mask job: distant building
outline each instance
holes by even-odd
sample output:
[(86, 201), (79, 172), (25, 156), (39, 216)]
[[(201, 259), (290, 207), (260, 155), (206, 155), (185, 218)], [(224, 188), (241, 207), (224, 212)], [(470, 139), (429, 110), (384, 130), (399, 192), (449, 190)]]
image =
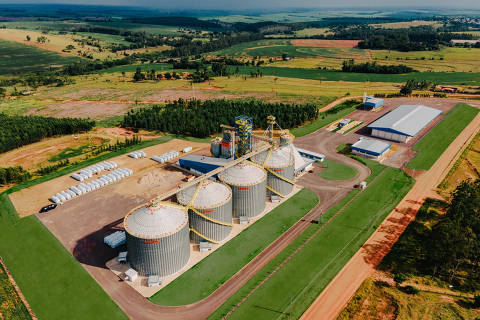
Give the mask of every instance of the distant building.
[(364, 104), (365, 107), (373, 109), (376, 109), (384, 105), (384, 100), (379, 98), (371, 97), (366, 97)]
[(392, 144), (382, 141), (376, 139), (366, 138), (361, 137), (355, 144), (351, 145), (352, 153), (368, 158), (378, 160), (384, 157), (387, 151), (391, 148)]
[(371, 131), (372, 136), (399, 142), (406, 142), (411, 138), (415, 136), (419, 133), (441, 114), (440, 110), (420, 105), (402, 105), (383, 116), (366, 127), (372, 130)]
[(469, 40), (457, 39), (453, 39), (449, 42), (453, 45), (463, 45), (468, 44), (473, 45), (477, 44), (480, 40)]

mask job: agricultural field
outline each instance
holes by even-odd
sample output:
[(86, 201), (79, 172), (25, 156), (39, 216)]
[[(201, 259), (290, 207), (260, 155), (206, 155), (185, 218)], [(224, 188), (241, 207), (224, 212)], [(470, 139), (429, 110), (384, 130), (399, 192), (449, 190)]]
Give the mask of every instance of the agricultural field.
[(319, 35), (327, 35), (332, 33), (329, 28), (306, 28), (301, 30), (295, 31), (295, 35), (298, 37), (309, 37)]
[(480, 179), (480, 134), (477, 135), (463, 153), (439, 186), (437, 190), (444, 198), (448, 199), (451, 193), (460, 182), (466, 179)]
[(350, 301), (346, 307), (338, 317), (337, 320), (374, 320), (380, 317), (383, 319), (443, 319), (447, 320), (462, 319), (478, 319), (480, 316), (480, 309), (468, 307), (474, 302), (470, 298), (453, 295), (448, 291), (444, 293), (434, 291), (435, 287), (432, 288), (428, 287), (416, 294), (410, 294), (403, 288), (396, 287), (392, 282), (388, 282), (371, 278), (367, 278)]
[(2, 319), (29, 320), (32, 318), (28, 310), (23, 302), (20, 297), (13, 283), (11, 282), (6, 270), (2, 264), (0, 264), (0, 303), (0, 314), (2, 315)]
[(337, 162), (327, 159), (325, 159), (320, 165), (325, 168), (319, 173), (320, 177), (327, 180), (335, 180), (333, 181), (342, 180), (348, 180), (353, 178), (357, 175), (357, 171), (353, 168), (342, 163)]
[[(478, 86), (480, 83), (480, 72), (475, 73), (471, 72), (415, 72), (407, 74), (377, 74), (340, 72), (333, 70), (305, 69), (306, 68), (284, 68), (268, 66), (259, 68), (264, 76), (287, 77), (292, 78), (328, 81), (371, 82), (381, 82), (398, 83), (405, 82), (409, 79), (423, 80), (427, 80), (443, 84), (452, 84)], [(246, 66), (238, 68), (241, 74), (249, 74), (256, 71), (257, 67)]]
[[(61, 117), (65, 116), (78, 117), (89, 117), (96, 120), (101, 120), (120, 115), (131, 109), (153, 104), (176, 100), (180, 98), (188, 99), (193, 98), (201, 99), (216, 98), (246, 98), (250, 97), (264, 99), (270, 101), (297, 102), (314, 102), (320, 106), (324, 106), (338, 97), (349, 95), (355, 96), (362, 95), (364, 91), (379, 93), (391, 93), (398, 92), (399, 85), (390, 83), (327, 81), (322, 81), (294, 78), (266, 76), (256, 78), (239, 76), (219, 77), (207, 82), (194, 84), (187, 80), (170, 80), (133, 82), (132, 77), (138, 65), (131, 65), (108, 69), (111, 73), (74, 77), (75, 84), (61, 87), (39, 87), (31, 96), (21, 97), (0, 101), (0, 111), (9, 114), (18, 114), (39, 115)], [(152, 64), (140, 65), (144, 72), (154, 68), (158, 72), (172, 72), (171, 65)], [(121, 75), (121, 71), (126, 72), (125, 76)], [(183, 70), (176, 70), (179, 74)], [(9, 93), (14, 88), (9, 88)]]
[(79, 58), (67, 56), (63, 56), (57, 53), (26, 45), (10, 41), (7, 41), (0, 39), (0, 74), (15, 74), (24, 72), (28, 72), (44, 70), (49, 68), (63, 65), (79, 61)]
[[(375, 172), (376, 176), (365, 191), (361, 192), (357, 190), (351, 192), (347, 197), (324, 214), (321, 225), (312, 225), (296, 240), (255, 276), (241, 289), (236, 293), (212, 315), (209, 319), (220, 319), (249, 294), (248, 298), (229, 315), (229, 319), (281, 319), (298, 318), (350, 258), (362, 245), (379, 224), (404, 196), (413, 185), (413, 179), (408, 176), (400, 170), (384, 167), (381, 172)], [(262, 280), (266, 280), (262, 286), (251, 292)]]
[[(108, 51), (99, 52), (99, 48), (87, 45), (82, 45), (73, 40), (76, 39), (80, 40), (86, 37), (69, 34), (59, 35), (61, 34), (49, 34), (51, 33), (44, 34), (39, 31), (16, 29), (0, 29), (0, 39), (16, 42), (21, 44), (59, 53), (63, 56), (77, 56), (79, 55), (77, 51), (79, 50), (83, 53), (91, 54), (95, 58), (103, 59), (110, 58), (117, 58), (120, 56), (116, 53), (112, 53)], [(36, 39), (43, 36), (47, 38), (46, 43), (38, 43)], [(69, 45), (76, 47), (69, 52), (62, 51)], [(30, 36), (31, 40), (27, 42), (26, 37)]]
[(0, 197), (0, 250), (5, 263), (28, 301), (36, 316), (40, 319), (127, 319), (125, 315), (95, 281), (45, 227), (41, 223), (35, 215), (19, 219), (6, 193), (2, 193)]
[(440, 27), (444, 25), (440, 22), (438, 21), (422, 20), (414, 20), (412, 21), (396, 22), (377, 24), (372, 24), (369, 26), (381, 28), (396, 29), (407, 28), (412, 27), (425, 26)]
[(468, 124), (476, 117), (479, 112), (478, 109), (465, 104), (458, 104), (446, 114), (444, 119), (416, 144), (412, 149), (418, 152), (416, 156), (408, 163), (407, 168), (413, 169), (428, 170)]
[(312, 209), (319, 202), (317, 197), (311, 190), (303, 189), (239, 234), (196, 265), (173, 281), (149, 299), (154, 303), (162, 305), (181, 305), (193, 303), (206, 297), (233, 275), (283, 233)]

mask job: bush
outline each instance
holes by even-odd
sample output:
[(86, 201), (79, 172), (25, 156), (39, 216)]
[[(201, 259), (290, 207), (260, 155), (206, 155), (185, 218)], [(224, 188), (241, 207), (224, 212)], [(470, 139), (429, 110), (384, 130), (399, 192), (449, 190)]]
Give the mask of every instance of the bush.
[(409, 285), (407, 286), (403, 288), (402, 287), (402, 291), (403, 291), (408, 294), (417, 294), (421, 291), (420, 290), (412, 286)]
[(405, 274), (401, 273), (396, 273), (393, 278), (393, 279), (397, 285), (399, 285), (405, 281), (407, 280), (407, 276)]
[(480, 308), (480, 295), (476, 295), (474, 299), (474, 303), (473, 306), (476, 308)]

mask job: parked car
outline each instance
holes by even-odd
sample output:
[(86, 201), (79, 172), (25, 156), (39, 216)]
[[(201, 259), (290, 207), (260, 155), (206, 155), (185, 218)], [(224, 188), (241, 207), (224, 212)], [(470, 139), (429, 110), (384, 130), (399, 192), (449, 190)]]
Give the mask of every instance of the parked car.
[(50, 204), (48, 205), (47, 205), (41, 208), (39, 212), (42, 213), (47, 212), (56, 208), (57, 206), (57, 204)]

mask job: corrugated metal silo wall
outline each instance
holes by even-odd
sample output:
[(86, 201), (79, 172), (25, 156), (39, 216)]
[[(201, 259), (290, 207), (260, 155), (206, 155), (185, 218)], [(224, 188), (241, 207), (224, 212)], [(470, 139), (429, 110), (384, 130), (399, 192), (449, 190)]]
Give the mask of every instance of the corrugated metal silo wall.
[(152, 239), (145, 239), (136, 237), (126, 232), (126, 236), (128, 252), (128, 259), (130, 264), (139, 274), (144, 276), (153, 275), (166, 276), (175, 273), (184, 267), (187, 263), (190, 257), (189, 234), (188, 223), (182, 229), (175, 233), (162, 238)]
[[(283, 195), (287, 195), (291, 193), (293, 189), (293, 185), (283, 180), (271, 173), (272, 172), (266, 171), (268, 172), (268, 176), (267, 180), (268, 186), (277, 191)], [(294, 180), (294, 170), (295, 172), (294, 164), (284, 168), (269, 168), (275, 173), (292, 181)], [(267, 189), (267, 194), (270, 195), (273, 193)]]
[(221, 144), (219, 143), (212, 143), (211, 146), (211, 152), (214, 157), (220, 157), (221, 153)]
[[(190, 226), (203, 235), (213, 240), (220, 242), (230, 235), (232, 227), (219, 224), (213, 222), (203, 218), (198, 215), (191, 210), (189, 210), (189, 216)], [(232, 214), (233, 204), (231, 197), (226, 203), (218, 207), (207, 209), (198, 209), (196, 210), (215, 220), (227, 223), (232, 223)], [(191, 231), (191, 238), (195, 243), (199, 243), (203, 239)], [(211, 210), (215, 210), (212, 213)]]
[(233, 195), (233, 211), (234, 217), (246, 216), (247, 217), (254, 217), (260, 214), (264, 211), (265, 207), (266, 197), (266, 185), (267, 181), (266, 179), (261, 182), (255, 185), (245, 186), (238, 186), (230, 185), (232, 189)]

